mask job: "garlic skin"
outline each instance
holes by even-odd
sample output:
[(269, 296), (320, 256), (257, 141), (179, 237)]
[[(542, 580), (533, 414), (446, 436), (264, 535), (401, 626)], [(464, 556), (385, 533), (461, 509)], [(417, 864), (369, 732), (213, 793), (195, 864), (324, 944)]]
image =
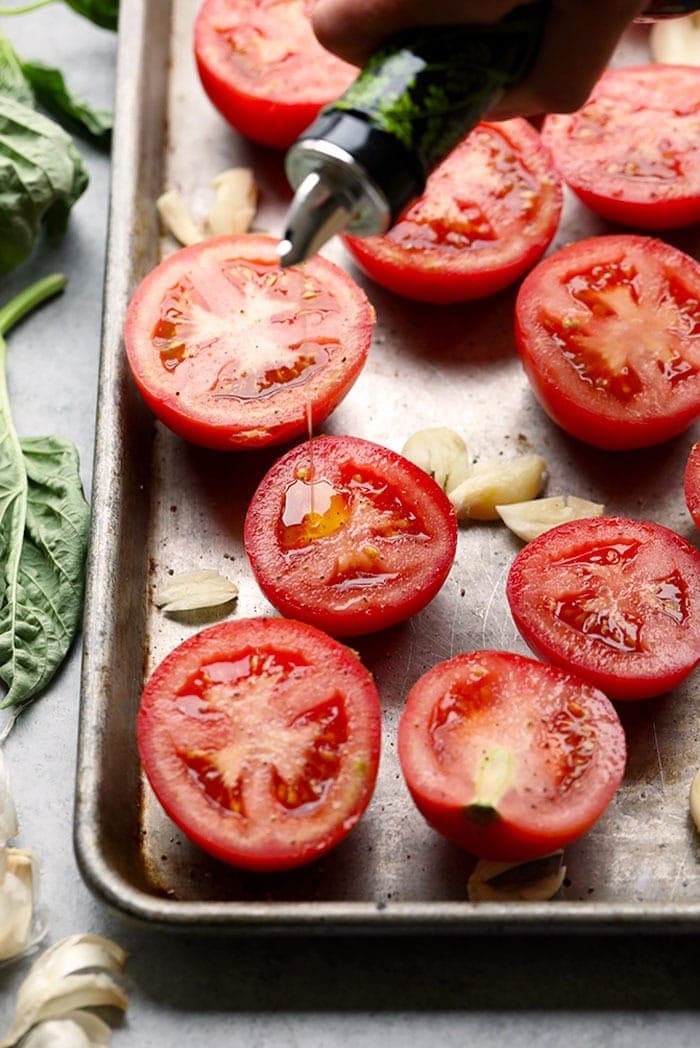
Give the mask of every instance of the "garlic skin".
[(605, 505), (596, 503), (570, 495), (535, 499), (522, 502), (496, 506), (496, 511), (508, 528), (525, 542), (529, 542), (551, 528), (571, 520), (603, 516)]
[(448, 494), (466, 478), (470, 470), (467, 448), (461, 437), (448, 427), (432, 427), (418, 431), (408, 438), (402, 449), (402, 455), (429, 474), (444, 491)]
[(235, 599), (238, 593), (238, 586), (215, 570), (211, 569), (200, 569), (192, 571), (177, 573), (159, 586), (154, 593), (154, 603), (166, 613), (180, 612), (214, 607), (228, 603)]
[(546, 479), (547, 472), (545, 459), (537, 455), (525, 455), (507, 462), (492, 460), (473, 465), (465, 480), (447, 494), (460, 521), (471, 520), (499, 520), (499, 513), (496, 507), (534, 499), (541, 491)]
[(212, 185), (215, 190), (215, 198), (207, 218), (207, 230), (212, 235), (236, 235), (248, 232), (256, 213), (258, 196), (257, 186), (251, 170), (243, 167), (237, 167), (220, 172), (214, 179)]
[(700, 13), (696, 12), (685, 17), (663, 20), (654, 24), (649, 35), (649, 44), (653, 61), (664, 64), (689, 65), (700, 66)]
[(202, 241), (205, 237), (204, 231), (200, 228), (193, 218), (185, 201), (177, 191), (169, 190), (157, 198), (156, 205), (160, 219), (166, 231), (172, 235), (181, 245), (188, 246)]
[(467, 890), (469, 901), (545, 901), (551, 899), (562, 886), (567, 869), (563, 864), (563, 851), (559, 850), (543, 858), (520, 863), (510, 863), (481, 860), (477, 863), (468, 881)]
[(15, 848), (0, 848), (0, 962), (16, 958), (28, 948), (32, 935), (34, 919), (34, 900), (35, 860), (32, 851)]
[[(129, 1000), (116, 978), (123, 970), (127, 955), (118, 945), (98, 935), (70, 935), (45, 951), (33, 965), (18, 991), (12, 1025), (0, 1042), (0, 1048), (15, 1048), (29, 1032), (33, 1030), (35, 1048), (51, 1045), (81, 1046), (86, 1042), (79, 1039), (79, 1032), (63, 1027), (58, 1031), (63, 1041), (51, 1040), (51, 1029), (46, 1036), (50, 1039), (41, 1039), (46, 1032), (41, 1030), (41, 1024), (56, 1020), (69, 1020), (76, 1025), (76, 1012), (84, 1016), (78, 1025), (89, 1037), (91, 1028), (97, 1035), (86, 1044), (109, 1044), (109, 1037), (105, 1038), (105, 1024), (98, 1020), (96, 1025), (83, 1009), (108, 1005), (125, 1011)], [(73, 1036), (73, 1040), (66, 1040), (66, 1036)]]
[(2, 748), (0, 748), (0, 847), (4, 846), (19, 833), (16, 810), (10, 787), (9, 776)]

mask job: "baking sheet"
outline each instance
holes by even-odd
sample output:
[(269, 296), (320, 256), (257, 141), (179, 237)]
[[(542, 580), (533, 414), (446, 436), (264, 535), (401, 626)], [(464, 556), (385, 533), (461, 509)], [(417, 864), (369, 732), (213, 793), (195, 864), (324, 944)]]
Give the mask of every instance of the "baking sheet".
[[(609, 809), (587, 836), (566, 850), (567, 880), (558, 898), (547, 903), (468, 903), (465, 888), (472, 860), (429, 829), (411, 803), (395, 755), (395, 729), (407, 690), (429, 666), (462, 650), (493, 647), (529, 654), (510, 619), (504, 595), (505, 574), (520, 544), (501, 524), (475, 524), (461, 529), (457, 558), (443, 590), (425, 610), (403, 625), (353, 642), (376, 679), (384, 708), (384, 745), (377, 791), (362, 821), (343, 844), (312, 867), (277, 875), (250, 874), (221, 864), (191, 845), (163, 814), (140, 772), (133, 731), (143, 679), (167, 652), (206, 623), (205, 617), (170, 620), (153, 606), (153, 588), (171, 571), (214, 567), (240, 584), (236, 617), (273, 614), (248, 570), (241, 539), (243, 514), (256, 485), (280, 449), (227, 455), (187, 445), (153, 420), (132, 386), (120, 344), (124, 312), (135, 285), (174, 243), (159, 233), (155, 201), (164, 188), (177, 188), (200, 214), (208, 207), (214, 174), (241, 163), (254, 169), (261, 198), (254, 229), (279, 236), (290, 197), (279, 153), (243, 141), (218, 117), (199, 85), (192, 56), (191, 31), (198, 0), (123, 0), (103, 340), (93, 486), (94, 510), (86, 607), (75, 827), (76, 854), (86, 882), (105, 902), (139, 919), (174, 927), (218, 928), (241, 932), (564, 930), (639, 928), (697, 930), (700, 913), (700, 845), (688, 813), (688, 785), (700, 761), (700, 680), (697, 675), (669, 697), (618, 707), (628, 736), (629, 760), (625, 780)], [(658, 448), (621, 454), (589, 449), (556, 429), (537, 407), (516, 357), (511, 328), (514, 291), (462, 306), (434, 307), (403, 301), (363, 279), (339, 243), (323, 253), (348, 268), (365, 288), (378, 314), (369, 364), (322, 431), (355, 434), (399, 450), (410, 433), (427, 425), (446, 425), (463, 434), (475, 458), (510, 457), (527, 450), (545, 455), (549, 469), (548, 493), (571, 493), (605, 503), (609, 512), (663, 522), (694, 542), (698, 538), (682, 500), (682, 474), (689, 446), (700, 437), (697, 428)], [(612, 230), (569, 196), (553, 249), (575, 239)], [(625, 65), (646, 59), (646, 28), (632, 30), (614, 60)], [(668, 237), (680, 248), (698, 254), (698, 227)]]

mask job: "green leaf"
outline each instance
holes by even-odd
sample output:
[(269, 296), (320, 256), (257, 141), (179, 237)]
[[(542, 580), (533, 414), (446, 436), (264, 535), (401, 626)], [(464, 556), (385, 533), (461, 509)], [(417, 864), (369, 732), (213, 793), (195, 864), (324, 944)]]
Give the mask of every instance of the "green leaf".
[(57, 436), (19, 439), (21, 458), (18, 462), (12, 440), (0, 442), (0, 505), (9, 511), (2, 532), (5, 557), (4, 586), (0, 608), (0, 677), (9, 688), (2, 707), (24, 705), (34, 699), (44, 689), (64, 660), (79, 625), (82, 612), (85, 562), (89, 523), (89, 509), (82, 491), (77, 450), (70, 441)]
[(118, 0), (64, 0), (68, 5), (77, 12), (101, 27), (113, 30), (117, 29), (119, 5)]
[(71, 129), (76, 133), (87, 136), (98, 144), (108, 147), (111, 140), (112, 114), (108, 111), (91, 107), (87, 102), (73, 94), (66, 85), (62, 73), (58, 70), (37, 62), (21, 61), (21, 70), (33, 90), (37, 102), (57, 119), (63, 126)]
[(33, 92), (22, 71), (20, 60), (9, 41), (4, 35), (0, 32), (0, 95), (5, 95), (26, 106), (33, 107), (34, 103)]
[(53, 121), (8, 97), (0, 97), (0, 274), (7, 272), (29, 255), (42, 225), (49, 236), (59, 236), (65, 231), (71, 207), (84, 191), (88, 182), (88, 176), (81, 157), (68, 134)]

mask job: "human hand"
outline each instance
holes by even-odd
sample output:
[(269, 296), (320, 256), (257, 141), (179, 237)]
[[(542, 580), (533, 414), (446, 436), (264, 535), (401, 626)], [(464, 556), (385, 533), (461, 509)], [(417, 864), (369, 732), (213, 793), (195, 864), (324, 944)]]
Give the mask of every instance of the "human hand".
[[(570, 112), (583, 105), (626, 27), (648, 5), (646, 0), (551, 0), (539, 53), (530, 75), (519, 85), (502, 96), (487, 115), (492, 119), (504, 119), (516, 116), (533, 116), (548, 112)], [(521, 4), (523, 0), (433, 0), (428, 5), (422, 0), (317, 0), (312, 15), (314, 31), (323, 46), (361, 67), (381, 41), (395, 32), (413, 26), (464, 23), (493, 23)]]

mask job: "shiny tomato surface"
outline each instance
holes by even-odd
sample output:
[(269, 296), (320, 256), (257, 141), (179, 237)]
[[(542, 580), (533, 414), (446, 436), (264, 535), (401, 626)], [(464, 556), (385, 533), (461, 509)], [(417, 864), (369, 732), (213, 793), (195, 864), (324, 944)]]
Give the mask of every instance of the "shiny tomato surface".
[(165, 812), (193, 842), (223, 861), (252, 870), (273, 871), (298, 866), (320, 857), (342, 841), (357, 823), (371, 798), (376, 778), (380, 746), (380, 706), (371, 676), (351, 650), (306, 624), (280, 619), (232, 620), (197, 633), (171, 652), (156, 669), (144, 688), (137, 724), (139, 754), (148, 780)]
[(700, 263), (670, 245), (648, 237), (621, 234), (591, 238), (571, 244), (539, 263), (523, 281), (516, 300), (515, 335), (523, 366), (539, 402), (550, 417), (568, 433), (592, 445), (614, 451), (657, 444), (685, 430), (700, 414)]
[(365, 363), (375, 315), (362, 290), (341, 268), (317, 255), (302, 267), (280, 268), (274, 238), (251, 235), (213, 238), (175, 252), (148, 274), (137, 289), (128, 308), (124, 337), (127, 357), (138, 388), (154, 414), (177, 434), (195, 443), (222, 450), (243, 449), (288, 441), (321, 423), (347, 393)]
[(341, 95), (358, 74), (358, 70), (321, 47), (312, 30), (310, 18), (312, 0), (205, 0), (198, 13), (194, 28), (194, 50), (201, 82), (210, 100), (228, 122), (243, 135), (257, 142), (279, 148), (287, 148), (315, 118), (321, 107)]
[(658, 523), (615, 517), (600, 517), (567, 522), (545, 532), (522, 549), (514, 559), (507, 580), (506, 595), (515, 624), (532, 650), (548, 661), (577, 674), (616, 700), (634, 700), (660, 695), (681, 683), (700, 661), (700, 553), (684, 538)]
[(245, 520), (244, 543), (252, 569), (264, 594), (283, 614), (306, 621), (336, 636), (351, 636), (375, 631), (402, 621), (419, 611), (435, 596), (444, 583), (455, 556), (457, 537), (456, 515), (446, 495), (430, 476), (398, 453), (368, 441), (348, 436), (321, 436), (292, 449), (268, 471), (251, 500)]
[(564, 671), (512, 653), (495, 651), (472, 651), (433, 666), (411, 689), (399, 724), (398, 751), (401, 767), (413, 801), (432, 827), (479, 858), (515, 863), (545, 855), (572, 842), (586, 832), (608, 806), (623, 776), (626, 752), (624, 731), (612, 704), (603, 693)]
[(436, 303), (450, 303), (486, 296), (514, 282), (543, 255), (558, 226), (562, 203), (561, 185), (536, 132), (526, 120), (516, 119), (504, 122), (479, 124), (429, 176), (424, 196), (411, 205), (386, 235), (361, 238), (347, 237), (345, 242), (361, 268), (377, 283), (404, 297)]

